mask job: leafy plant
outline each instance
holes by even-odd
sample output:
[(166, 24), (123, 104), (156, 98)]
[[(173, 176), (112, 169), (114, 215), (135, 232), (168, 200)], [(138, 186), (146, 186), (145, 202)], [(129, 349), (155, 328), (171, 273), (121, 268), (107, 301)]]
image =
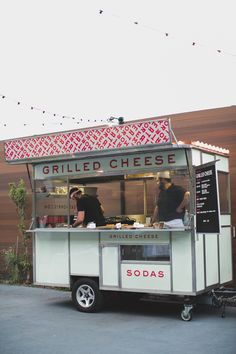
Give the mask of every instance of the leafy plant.
[(15, 246), (3, 251), (3, 253), (7, 269), (8, 269), (10, 277), (10, 282), (15, 283), (23, 281), (30, 282), (30, 275), (31, 263), (29, 257), (28, 249), (29, 237), (26, 231), (26, 225), (25, 214), (27, 198), (27, 191), (23, 179), (19, 179), (18, 185), (14, 183), (9, 183), (9, 196), (16, 206), (17, 216), (18, 214), (19, 220), (18, 229), (22, 240), (23, 246), (23, 253), (19, 253), (19, 244), (18, 240), (19, 238), (17, 235), (17, 241)]
[(5, 261), (7, 270), (9, 271), (10, 277), (9, 281), (12, 283), (19, 283), (20, 281), (20, 276), (18, 264), (18, 256), (16, 252), (16, 249), (12, 247), (9, 247), (9, 249), (5, 250), (2, 251)]

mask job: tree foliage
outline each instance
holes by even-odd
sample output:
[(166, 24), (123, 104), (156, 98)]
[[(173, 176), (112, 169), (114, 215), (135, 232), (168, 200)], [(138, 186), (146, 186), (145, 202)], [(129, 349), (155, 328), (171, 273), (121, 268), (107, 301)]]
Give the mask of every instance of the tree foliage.
[(7, 269), (8, 269), (10, 277), (10, 282), (17, 283), (23, 281), (29, 282), (30, 276), (31, 263), (29, 259), (28, 249), (28, 245), (29, 237), (26, 231), (26, 224), (25, 215), (27, 200), (27, 192), (24, 181), (23, 179), (20, 179), (18, 184), (14, 183), (9, 183), (9, 197), (14, 203), (16, 207), (17, 214), (19, 218), (18, 228), (23, 245), (23, 253), (19, 252), (20, 247), (20, 243), (18, 241), (19, 238), (17, 234), (17, 241), (15, 246), (3, 251)]

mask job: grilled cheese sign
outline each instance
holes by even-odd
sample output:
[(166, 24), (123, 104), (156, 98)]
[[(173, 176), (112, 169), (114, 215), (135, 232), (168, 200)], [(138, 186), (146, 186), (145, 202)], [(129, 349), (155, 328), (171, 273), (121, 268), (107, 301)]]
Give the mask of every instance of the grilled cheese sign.
[(133, 171), (149, 170), (153, 168), (162, 167), (166, 168), (173, 167), (178, 167), (186, 165), (186, 160), (184, 150), (174, 150), (172, 151), (167, 151), (152, 153), (145, 153), (140, 155), (136, 154), (132, 154), (124, 156), (101, 157), (90, 159), (81, 159), (70, 161), (47, 163), (40, 164), (35, 166), (35, 175), (36, 179), (42, 179), (50, 177), (54, 177), (72, 175), (92, 175), (96, 174), (98, 175), (102, 173), (119, 171), (120, 172), (124, 171), (128, 172)]

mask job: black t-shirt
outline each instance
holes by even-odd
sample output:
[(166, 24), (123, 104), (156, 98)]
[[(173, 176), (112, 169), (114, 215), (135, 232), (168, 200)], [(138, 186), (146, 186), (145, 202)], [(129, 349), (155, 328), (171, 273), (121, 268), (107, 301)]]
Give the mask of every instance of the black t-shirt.
[(85, 218), (83, 224), (86, 225), (90, 222), (95, 222), (97, 227), (98, 226), (102, 226), (106, 224), (101, 208), (101, 204), (97, 198), (89, 195), (83, 194), (77, 201), (77, 208), (78, 212), (80, 211), (84, 211), (85, 213)]
[(158, 208), (158, 217), (159, 221), (169, 221), (175, 219), (183, 219), (184, 217), (185, 210), (181, 213), (176, 212), (176, 210), (182, 201), (184, 197), (186, 190), (180, 186), (178, 186), (173, 184), (166, 190), (162, 190), (160, 191), (158, 200), (157, 204)]

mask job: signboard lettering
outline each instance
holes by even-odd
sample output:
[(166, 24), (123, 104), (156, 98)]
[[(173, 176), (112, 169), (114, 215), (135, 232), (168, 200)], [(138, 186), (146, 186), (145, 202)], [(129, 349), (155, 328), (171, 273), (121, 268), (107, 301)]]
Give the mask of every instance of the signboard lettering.
[(165, 276), (164, 271), (160, 270), (159, 271), (151, 270), (143, 270), (137, 269), (133, 270), (131, 269), (127, 269), (126, 274), (129, 277), (154, 277), (163, 278)]
[[(36, 201), (37, 211), (36, 209), (37, 215), (62, 215), (67, 216), (69, 212), (67, 196), (63, 197), (55, 197), (51, 195), (52, 196), (46, 197), (48, 198), (37, 199)], [(76, 212), (76, 208), (75, 204), (70, 201), (70, 212), (73, 214), (77, 213)]]
[(121, 276), (122, 288), (133, 289), (142, 289), (157, 290), (161, 290), (170, 291), (171, 286), (170, 283), (170, 265), (164, 264), (160, 265), (146, 264), (126, 264), (122, 263), (121, 266)]
[(220, 233), (219, 210), (217, 180), (217, 175), (216, 170), (215, 163), (204, 165), (197, 167), (195, 171), (196, 181), (196, 229), (197, 233)]
[(54, 162), (35, 165), (35, 175), (36, 179), (46, 178), (55, 176), (72, 175), (92, 174), (101, 172), (126, 171), (127, 173), (132, 170), (150, 170), (150, 168), (164, 167), (168, 168), (174, 166), (178, 167), (186, 165), (186, 160), (184, 150), (178, 150), (174, 151), (164, 151), (161, 153), (154, 153), (132, 154), (125, 156), (102, 157), (94, 159), (85, 159), (61, 162), (56, 163)]

